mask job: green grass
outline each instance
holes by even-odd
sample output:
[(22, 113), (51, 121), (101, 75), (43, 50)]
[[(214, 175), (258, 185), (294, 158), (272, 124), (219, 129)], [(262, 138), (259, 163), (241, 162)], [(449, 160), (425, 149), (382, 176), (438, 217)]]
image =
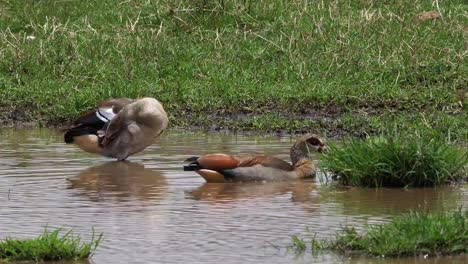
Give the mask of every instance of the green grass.
[(32, 239), (19, 239), (7, 238), (0, 242), (0, 261), (10, 262), (15, 261), (33, 261), (37, 262), (42, 261), (71, 260), (85, 259), (90, 257), (96, 249), (102, 240), (102, 234), (96, 237), (95, 238), (94, 231), (90, 242), (82, 242), (80, 237), (73, 235), (70, 231), (61, 236), (59, 232), (63, 231), (59, 229), (52, 231), (45, 229), (43, 233), (36, 238)]
[(292, 243), (290, 247), (292, 249), (296, 252), (298, 253), (303, 252), (307, 249), (306, 243), (304, 239), (297, 235), (294, 235), (290, 238), (292, 238)]
[[(22, 1), (2, 0), (0, 4), (0, 99), (1, 120), (5, 123), (34, 122), (44, 125), (68, 122), (103, 99), (110, 97), (129, 97), (154, 96), (161, 100), (168, 109), (172, 126), (231, 127), (241, 130), (283, 130), (302, 131), (310, 128), (331, 133), (353, 133), (359, 130), (373, 131), (388, 124), (386, 120), (416, 116), (424, 111), (427, 122), (436, 122), (440, 118), (466, 124), (467, 118), (465, 113), (468, 64), (466, 60), (466, 14), (468, 8), (463, 0), (442, 1), (436, 8), (431, 1), (353, 1), (293, 1), (267, 0), (260, 1), (218, 0), (194, 1), (190, 0), (122, 1)], [(418, 13), (438, 9), (442, 13), (441, 19), (416, 24), (413, 19)], [(454, 126), (452, 133), (464, 141), (468, 139), (466, 128)], [(347, 122), (350, 116), (363, 122), (358, 128)]]
[[(455, 212), (434, 213), (414, 211), (393, 219), (387, 224), (368, 226), (366, 230), (363, 234), (359, 234), (353, 227), (345, 227), (336, 234), (336, 238), (330, 241), (318, 241), (314, 238), (311, 243), (309, 248), (314, 252), (326, 250), (332, 250), (348, 254), (365, 255), (370, 255), (380, 257), (393, 257), (417, 255), (428, 255), (433, 256), (466, 253), (468, 252), (468, 211), (459, 210)], [(297, 237), (293, 237), (293, 241), (301, 240), (303, 245), (307, 243), (301, 238)], [(299, 248), (304, 251), (308, 248), (304, 246)]]
[(330, 248), (340, 251), (350, 251), (359, 252), (370, 255), (381, 256), (399, 256), (429, 254), (433, 256), (438, 255), (456, 254), (468, 252), (468, 211), (462, 212), (461, 210), (456, 212), (446, 213), (413, 212), (394, 219), (388, 224), (369, 227), (365, 234), (359, 235), (354, 228), (344, 228), (337, 236), (336, 240), (331, 243)]
[[(317, 239), (315, 234), (310, 240), (310, 242), (306, 242), (306, 240), (300, 236), (298, 235), (294, 235), (290, 238), (292, 238), (292, 242), (290, 246), (287, 248), (294, 250), (295, 253), (299, 255), (304, 253), (307, 249), (309, 243), (309, 248), (310, 248), (313, 254), (319, 253), (320, 252), (329, 248), (328, 242)], [(307, 232), (310, 233), (310, 229), (307, 229)]]
[(409, 135), (403, 135), (395, 133), (390, 133), (384, 136), (359, 139), (351, 138), (343, 141), (339, 144), (330, 144), (328, 152), (321, 157), (321, 166), (328, 174), (337, 179), (340, 184), (348, 186), (381, 187), (417, 187), (432, 186), (459, 181), (468, 180), (467, 166), (468, 162), (468, 150), (458, 148), (442, 137)]

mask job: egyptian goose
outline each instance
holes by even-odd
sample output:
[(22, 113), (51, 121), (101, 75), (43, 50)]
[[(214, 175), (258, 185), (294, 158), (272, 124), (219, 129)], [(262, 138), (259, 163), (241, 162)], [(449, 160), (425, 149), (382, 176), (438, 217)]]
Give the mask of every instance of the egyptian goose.
[(119, 98), (117, 99), (110, 99), (102, 102), (98, 105), (97, 109), (82, 115), (74, 122), (74, 127), (67, 129), (64, 138), (65, 143), (75, 143), (78, 147), (87, 152), (93, 153), (120, 160), (125, 160), (127, 157), (143, 150), (154, 142), (155, 138), (161, 135), (167, 127), (168, 123), (167, 115), (163, 107), (159, 101), (153, 98), (144, 98), (135, 100), (126, 98)]
[(189, 164), (183, 167), (185, 171), (194, 171), (204, 178), (208, 182), (238, 182), (261, 181), (279, 181), (292, 180), (311, 177), (315, 177), (316, 169), (314, 163), (309, 157), (309, 152), (313, 150), (321, 152), (326, 148), (319, 137), (313, 134), (306, 134), (297, 139), (291, 148), (290, 153), (292, 164), (278, 158), (272, 156), (256, 155), (233, 156), (225, 154), (210, 154), (199, 157), (192, 157), (186, 160)]

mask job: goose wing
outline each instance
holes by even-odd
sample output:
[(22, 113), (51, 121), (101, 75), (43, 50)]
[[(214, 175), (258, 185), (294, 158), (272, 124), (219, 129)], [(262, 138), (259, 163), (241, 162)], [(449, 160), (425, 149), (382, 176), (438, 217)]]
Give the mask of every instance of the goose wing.
[(105, 132), (104, 136), (100, 144), (104, 147), (109, 145), (119, 137), (123, 132), (127, 130), (128, 127), (127, 120), (125, 120), (125, 114), (124, 111), (120, 112), (107, 124), (107, 128)]
[(83, 114), (74, 121), (74, 126), (70, 128), (64, 129), (65, 133), (64, 138), (65, 143), (74, 143), (74, 137), (78, 136), (87, 135), (91, 134), (98, 135), (98, 131), (103, 130), (108, 122), (114, 118), (126, 105), (134, 101), (133, 99), (125, 98), (116, 98), (114, 99), (109, 99), (104, 101), (99, 104), (96, 110), (89, 111)]
[(281, 159), (271, 156), (261, 155), (257, 155), (255, 156), (242, 156), (238, 159), (240, 159), (239, 167), (251, 167), (256, 165), (260, 165), (273, 168), (287, 171), (291, 171), (295, 168), (289, 163)]
[(217, 171), (232, 169), (239, 167), (251, 167), (259, 164), (266, 167), (270, 167), (282, 170), (289, 171), (294, 170), (294, 167), (290, 164), (281, 159), (275, 157), (263, 155), (253, 155), (233, 156), (220, 153), (215, 154), (210, 154), (199, 157), (193, 157), (186, 160), (191, 163), (186, 166), (184, 166), (184, 170), (194, 170), (207, 169)]
[(87, 126), (89, 127), (93, 127), (99, 130), (104, 126), (104, 124), (113, 119), (125, 106), (134, 101), (133, 99), (125, 98), (113, 98), (100, 102), (96, 110), (92, 110), (83, 114), (74, 121), (74, 127), (83, 127)]

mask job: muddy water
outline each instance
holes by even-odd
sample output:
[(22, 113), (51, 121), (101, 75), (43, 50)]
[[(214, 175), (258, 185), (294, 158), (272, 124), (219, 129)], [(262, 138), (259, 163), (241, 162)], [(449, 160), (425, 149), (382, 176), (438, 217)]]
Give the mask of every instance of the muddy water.
[(54, 130), (21, 130), (1, 129), (0, 134), (0, 236), (31, 237), (40, 233), (46, 225), (50, 228), (60, 227), (70, 229), (88, 239), (92, 227), (106, 236), (90, 263), (312, 263), (465, 263), (467, 256), (426, 260), (416, 259), (350, 259), (331, 254), (297, 256), (287, 249), (293, 234), (307, 235), (307, 227), (320, 238), (330, 238), (341, 226), (351, 224), (362, 229), (366, 223), (380, 223), (411, 208), (450, 209), (468, 205), (468, 188), (450, 187), (431, 189), (384, 189), (380, 190), (355, 188), (338, 190), (330, 190), (314, 180), (281, 183), (233, 184), (208, 184), (194, 173), (181, 171), (181, 162), (188, 157), (199, 154), (214, 152), (241, 153), (265, 153), (288, 159), (288, 149), (292, 142), (289, 137), (252, 137), (228, 135), (168, 133), (156, 144), (141, 154), (131, 158), (129, 162), (115, 162), (85, 153), (69, 145), (63, 144), (61, 132)]

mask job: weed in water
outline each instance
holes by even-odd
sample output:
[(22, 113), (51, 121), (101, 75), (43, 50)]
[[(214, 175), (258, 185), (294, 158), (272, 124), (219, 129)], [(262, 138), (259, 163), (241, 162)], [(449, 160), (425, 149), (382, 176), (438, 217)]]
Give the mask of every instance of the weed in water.
[(317, 239), (316, 235), (314, 235), (311, 240), (310, 245), (311, 250), (312, 254), (316, 254), (323, 250), (327, 248), (327, 242)]
[(375, 226), (370, 226), (364, 234), (359, 235), (354, 228), (345, 228), (337, 234), (337, 239), (330, 244), (330, 248), (344, 252), (348, 251), (367, 254), (377, 256), (400, 256), (428, 254), (433, 256), (438, 255), (456, 254), (468, 252), (468, 211), (459, 211), (455, 212), (445, 213), (412, 212), (396, 218), (387, 224)]
[[(354, 255), (368, 255), (380, 257), (389, 257), (410, 256), (427, 255), (431, 256), (460, 254), (468, 252), (468, 211), (464, 211), (460, 210), (453, 212), (438, 212), (414, 211), (395, 218), (385, 224), (368, 226), (366, 231), (360, 234), (352, 227), (345, 227), (337, 233), (335, 239), (330, 241), (322, 240), (317, 240), (314, 236), (311, 241), (311, 247), (312, 253), (316, 253), (326, 250), (331, 250)], [(293, 244), (302, 252), (306, 251), (304, 239), (293, 235)]]
[(36, 238), (32, 239), (19, 239), (7, 238), (0, 242), (0, 260), (8, 262), (13, 261), (37, 261), (72, 260), (89, 258), (93, 253), (101, 242), (103, 237), (102, 233), (96, 237), (93, 229), (91, 240), (89, 243), (82, 242), (80, 237), (73, 235), (71, 231), (61, 236), (60, 233), (63, 230), (59, 229), (50, 232), (46, 227), (43, 233)]
[(292, 238), (292, 244), (290, 247), (298, 254), (299, 254), (303, 253), (306, 249), (306, 242), (302, 238), (297, 235), (293, 235)]

